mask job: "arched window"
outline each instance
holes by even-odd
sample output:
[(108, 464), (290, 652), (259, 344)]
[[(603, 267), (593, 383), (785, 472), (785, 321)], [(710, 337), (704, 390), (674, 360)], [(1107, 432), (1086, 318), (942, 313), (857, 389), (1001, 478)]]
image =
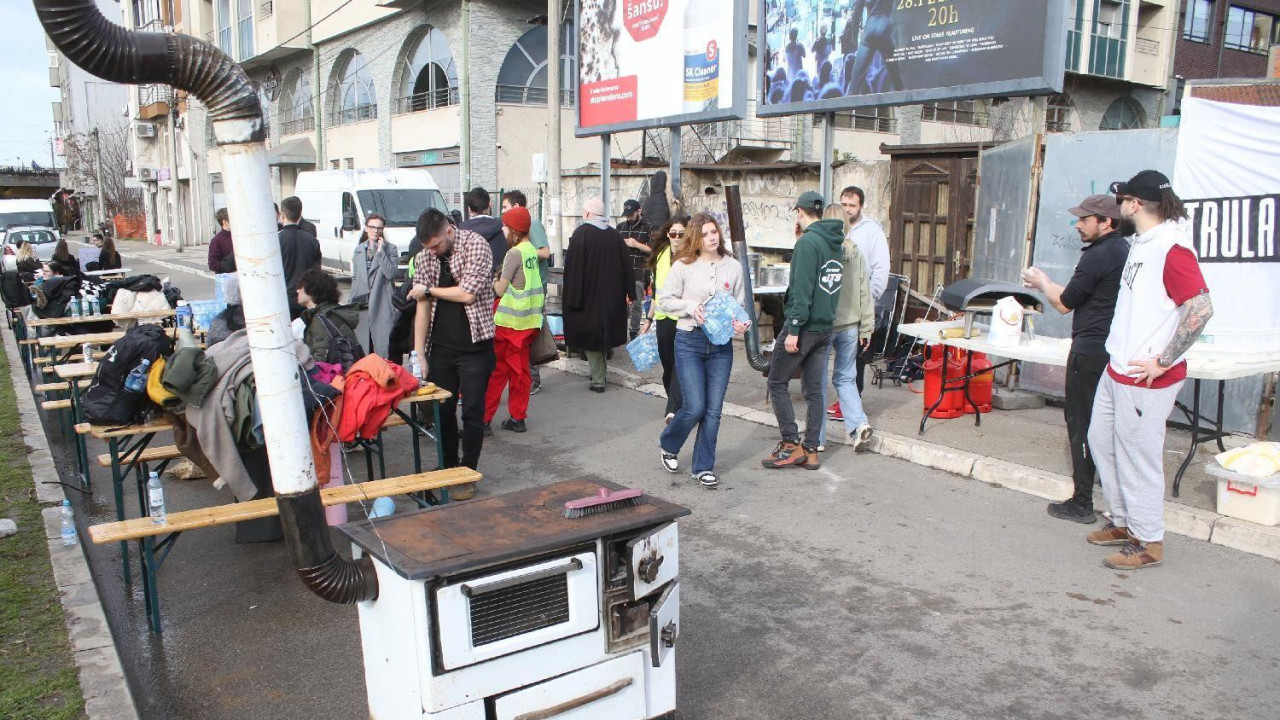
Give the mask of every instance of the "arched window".
[[(498, 103), (544, 105), (547, 101), (547, 26), (538, 26), (525, 33), (509, 50), (500, 68), (497, 84), (496, 99)], [(564, 24), (561, 31), (561, 85), (562, 89), (561, 106), (573, 107), (576, 72), (576, 36), (572, 24)]]
[(411, 36), (401, 60), (400, 77), (396, 110), (397, 114), (444, 107), (458, 103), (458, 81), (457, 68), (445, 37), (440, 30), (427, 26), (419, 31), (416, 38)]
[(352, 50), (344, 61), (340, 60), (337, 68), (333, 96), (333, 125), (340, 125), (374, 119), (377, 117), (376, 96), (372, 76), (365, 59), (359, 52)]
[(304, 72), (296, 71), (286, 79), (280, 98), (280, 107), (279, 112), (282, 135), (287, 135), (314, 131), (314, 111), (311, 87)]
[(1099, 127), (1100, 130), (1114, 130), (1137, 129), (1143, 127), (1143, 111), (1140, 105), (1130, 97), (1117, 98), (1106, 110)]
[(1074, 111), (1072, 107), (1070, 98), (1064, 94), (1059, 94), (1048, 97), (1046, 108), (1046, 132), (1071, 132), (1074, 128)]

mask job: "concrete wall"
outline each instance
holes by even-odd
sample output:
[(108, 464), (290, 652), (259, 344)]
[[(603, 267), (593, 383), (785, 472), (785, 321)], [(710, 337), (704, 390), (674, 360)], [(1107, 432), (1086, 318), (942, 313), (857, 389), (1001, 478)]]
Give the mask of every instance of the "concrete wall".
[[(379, 141), (379, 132), (378, 121), (372, 120), (329, 128), (326, 132), (327, 160), (343, 160), (342, 170), (346, 168), (345, 158), (353, 158), (355, 169), (387, 167), (378, 153)], [(319, 169), (330, 169), (331, 165), (327, 163)]]
[(350, 31), (394, 15), (397, 11), (393, 9), (382, 7), (374, 0), (310, 0), (311, 8), (311, 16), (316, 24), (312, 31), (312, 42), (319, 45), (338, 37)]
[(399, 115), (391, 118), (391, 153), (396, 153), (458, 147), (460, 140), (460, 107), (451, 106), (437, 109)]

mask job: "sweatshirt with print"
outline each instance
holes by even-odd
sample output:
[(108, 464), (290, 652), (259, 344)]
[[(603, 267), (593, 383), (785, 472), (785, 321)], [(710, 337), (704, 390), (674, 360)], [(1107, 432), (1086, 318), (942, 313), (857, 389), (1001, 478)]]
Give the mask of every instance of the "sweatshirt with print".
[(798, 335), (803, 332), (822, 332), (832, 330), (843, 279), (843, 254), (844, 228), (843, 221), (832, 219), (813, 221), (797, 241), (792, 258), (789, 284), (785, 299), (785, 332), (790, 335)]

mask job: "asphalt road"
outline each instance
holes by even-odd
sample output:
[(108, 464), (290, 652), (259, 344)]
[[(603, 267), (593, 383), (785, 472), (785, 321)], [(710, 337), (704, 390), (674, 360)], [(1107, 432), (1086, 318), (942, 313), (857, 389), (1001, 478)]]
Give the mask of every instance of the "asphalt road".
[[(1095, 717), (1273, 719), (1280, 716), (1280, 576), (1276, 562), (1176, 536), (1169, 537), (1165, 567), (1119, 574), (1100, 564), (1107, 550), (1084, 543), (1084, 527), (1046, 517), (1042, 500), (883, 457), (833, 449), (820, 471), (764, 471), (757, 462), (777, 439), (771, 429), (726, 417), (719, 437), (721, 488), (711, 491), (659, 468), (655, 439), (661, 427), (662, 401), (620, 388), (589, 394), (584, 378), (546, 371), (543, 392), (533, 398), (527, 435), (498, 431), (482, 454), (485, 494), (594, 473), (690, 507), (694, 514), (681, 522), (682, 629), (678, 651), (680, 717), (697, 719), (994, 718), (1038, 719)], [(357, 720), (368, 717), (356, 611), (315, 599), (295, 577), (283, 544), (235, 545), (230, 527), (184, 533), (160, 574), (165, 634), (147, 633), (140, 589), (124, 590), (116, 546), (90, 547), (92, 567), (142, 716), (147, 719)], [(231, 497), (200, 480), (167, 484), (170, 510), (224, 503)], [(108, 472), (97, 467), (91, 508), (98, 520), (113, 519)], [(390, 475), (410, 470), (410, 453), (404, 428), (390, 433)], [(162, 269), (193, 298), (210, 296), (212, 282), (171, 268)], [(149, 272), (142, 253), (126, 254), (126, 266)], [(71, 455), (64, 444), (59, 467), (70, 480)], [(355, 455), (357, 479), (363, 479), (363, 460)], [(132, 516), (137, 501), (125, 495)]]

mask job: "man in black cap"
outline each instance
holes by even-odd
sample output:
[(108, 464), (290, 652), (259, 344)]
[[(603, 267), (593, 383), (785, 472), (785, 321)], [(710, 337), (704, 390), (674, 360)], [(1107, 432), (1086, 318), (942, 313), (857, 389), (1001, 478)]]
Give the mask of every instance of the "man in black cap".
[(624, 219), (616, 227), (628, 249), (636, 290), (630, 310), (629, 321), (629, 337), (634, 339), (638, 333), (644, 313), (643, 301), (649, 280), (647, 264), (649, 256), (652, 251), (651, 227), (642, 216), (640, 203), (633, 199), (627, 199), (624, 204), (622, 214)]
[(1022, 272), (1023, 285), (1040, 290), (1060, 313), (1072, 312), (1072, 343), (1066, 366), (1064, 415), (1067, 427), (1073, 469), (1074, 493), (1067, 501), (1048, 504), (1048, 513), (1054, 517), (1089, 524), (1097, 521), (1092, 504), (1096, 469), (1087, 441), (1095, 393), (1108, 361), (1105, 345), (1110, 328), (1129, 245), (1117, 227), (1121, 224), (1120, 207), (1110, 195), (1092, 195), (1068, 211), (1078, 218), (1075, 228), (1084, 244), (1082, 255), (1068, 284), (1064, 287), (1055, 283), (1040, 269), (1031, 267)]

